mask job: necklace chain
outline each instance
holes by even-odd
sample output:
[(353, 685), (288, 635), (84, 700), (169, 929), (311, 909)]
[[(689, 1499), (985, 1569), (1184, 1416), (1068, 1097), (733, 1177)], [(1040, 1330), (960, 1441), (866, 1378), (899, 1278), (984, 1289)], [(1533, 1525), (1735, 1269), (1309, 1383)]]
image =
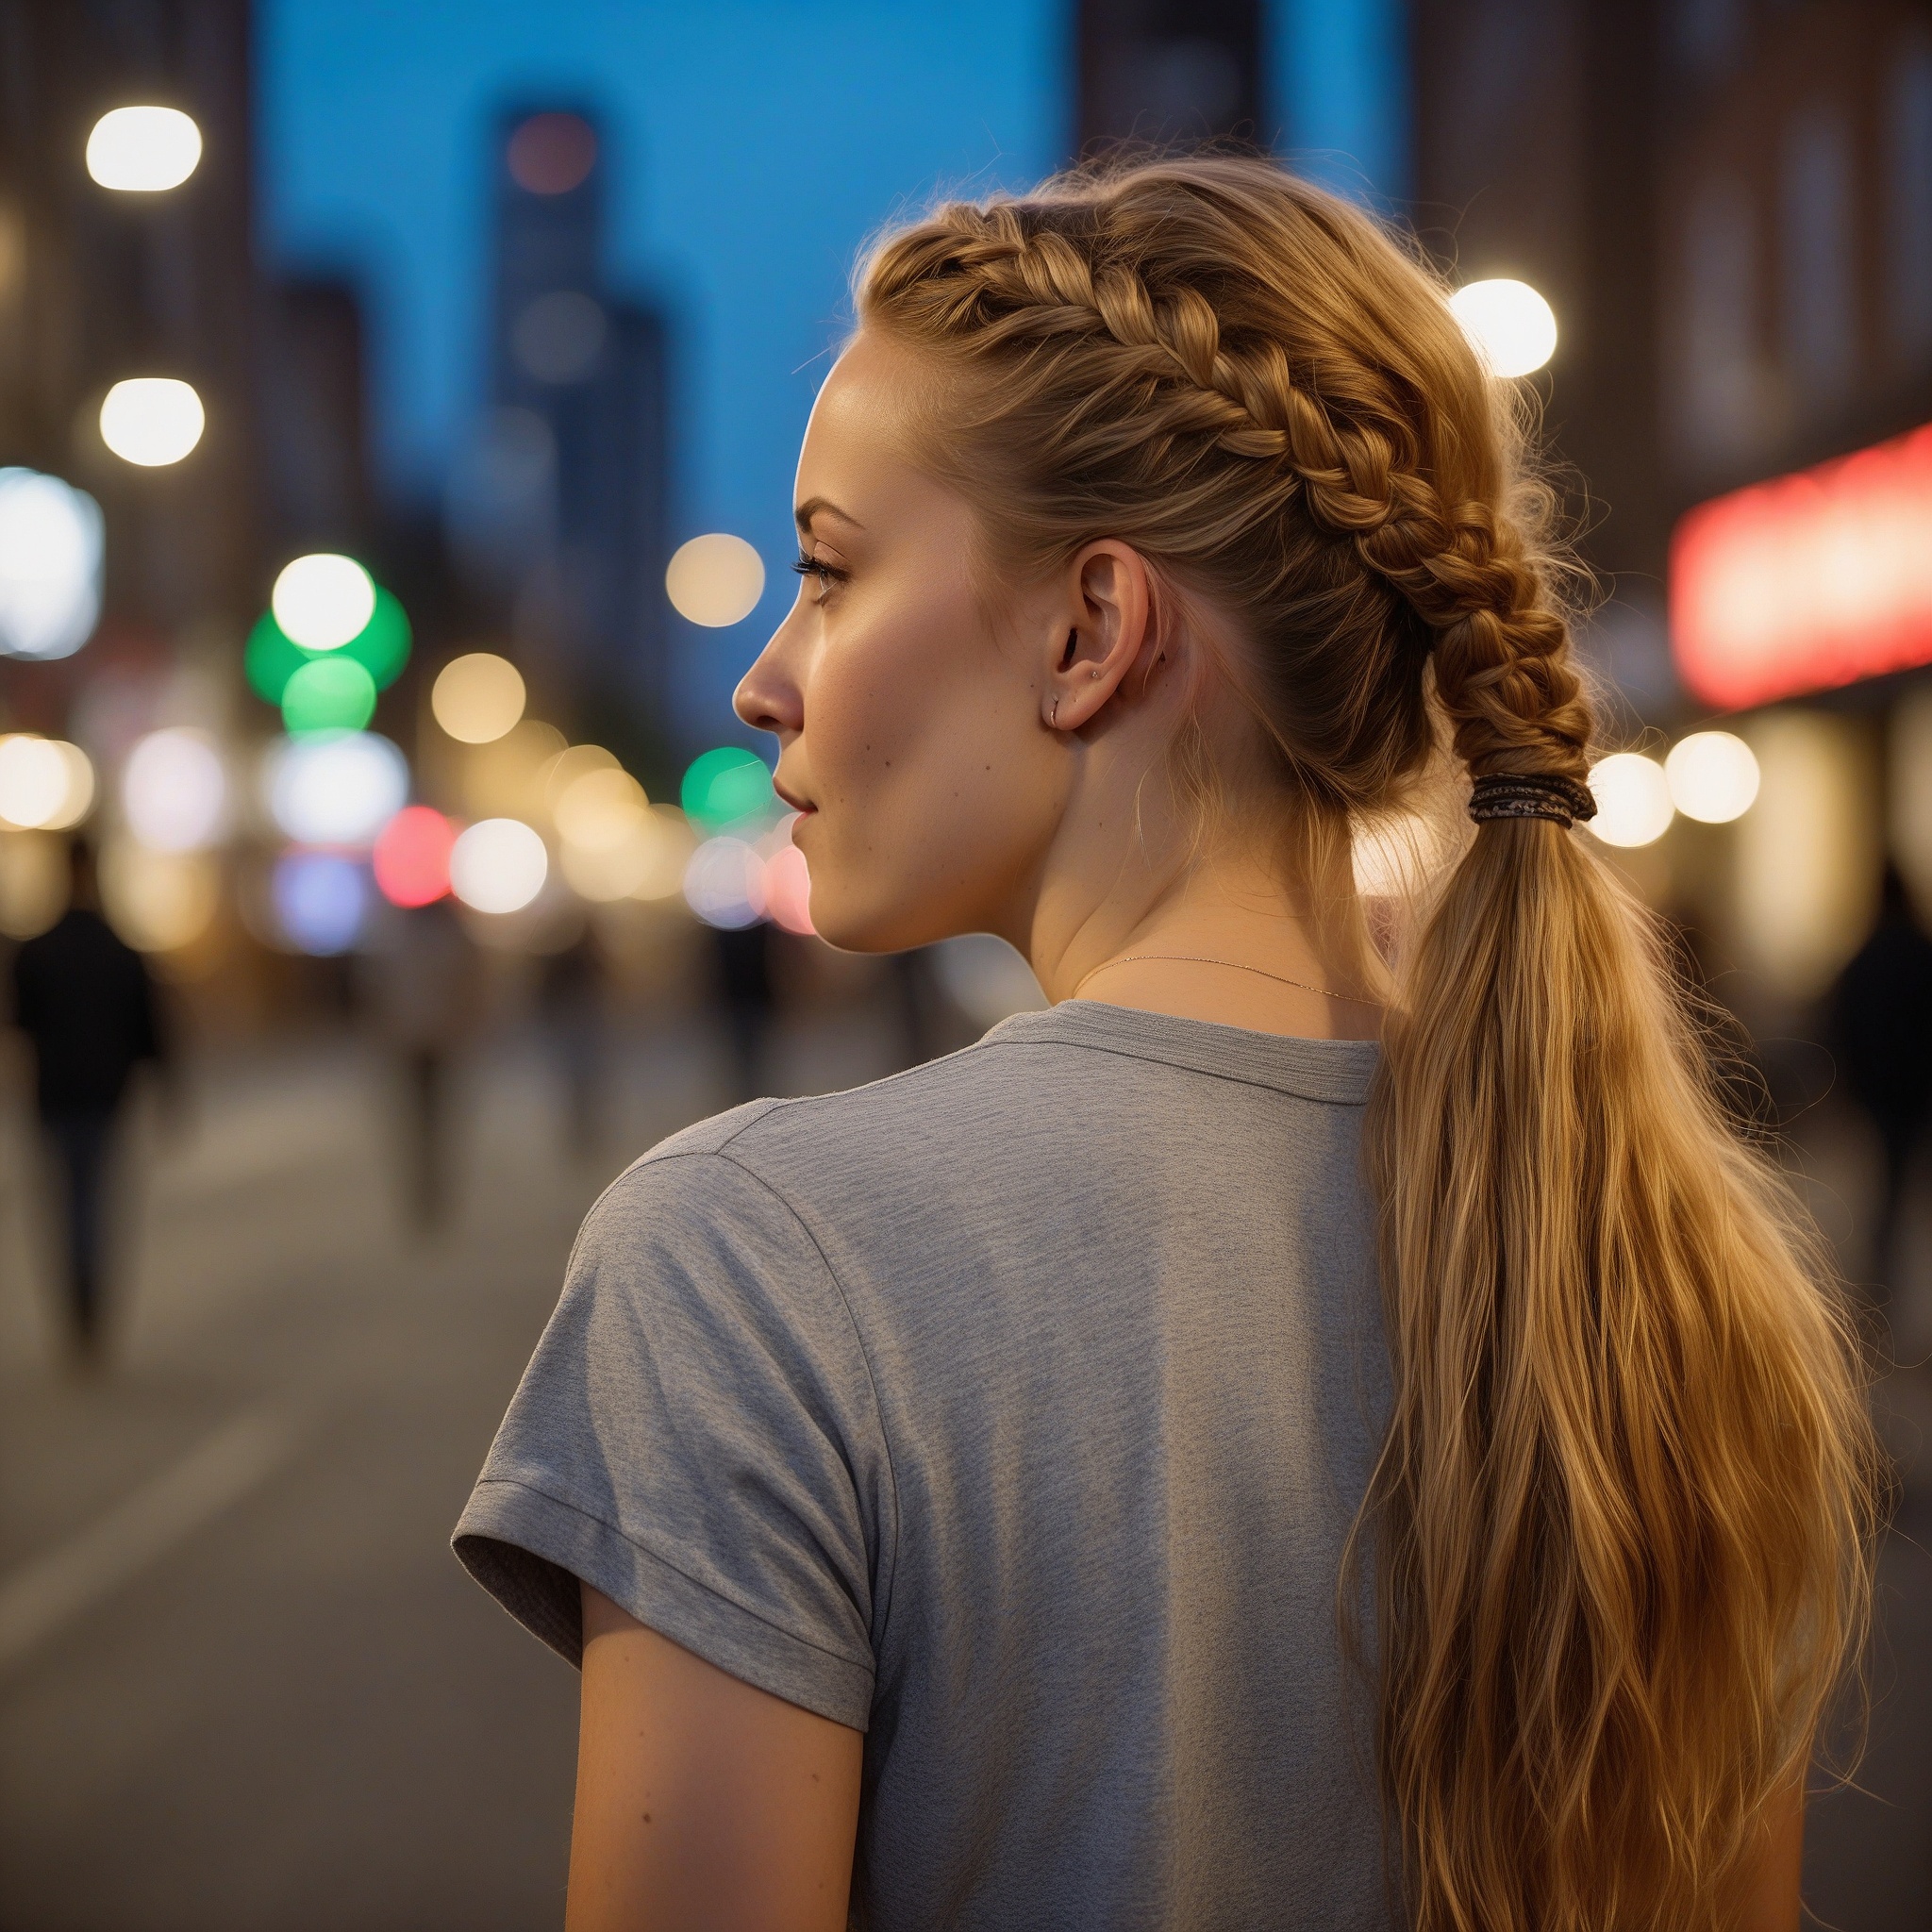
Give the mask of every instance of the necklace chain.
[(1102, 974), (1132, 963), (1183, 963), (1203, 964), (1245, 972), (1337, 1001), (1366, 1006), (1380, 1006), (1381, 1002), (1336, 991), (1248, 964), (1201, 956), (1133, 955), (1108, 961), (1093, 969), (1076, 984), (1071, 997), (1076, 997), (1087, 983)]

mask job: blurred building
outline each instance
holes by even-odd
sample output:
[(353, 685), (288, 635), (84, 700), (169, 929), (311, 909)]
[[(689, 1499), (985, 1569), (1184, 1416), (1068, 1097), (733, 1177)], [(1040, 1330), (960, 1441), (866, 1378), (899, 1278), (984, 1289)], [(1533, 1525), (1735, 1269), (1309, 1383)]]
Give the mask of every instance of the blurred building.
[[(106, 515), (106, 620), (169, 632), (215, 616), (242, 625), (257, 597), (254, 425), (256, 291), (251, 252), (250, 6), (242, 0), (0, 0), (0, 462), (52, 472), (93, 494)], [(85, 160), (91, 129), (105, 111), (135, 102), (175, 107), (192, 115), (202, 135), (202, 158), (189, 178), (165, 193), (113, 192), (91, 178)], [(208, 424), (198, 445), (182, 462), (146, 469), (110, 455), (98, 429), (99, 406), (111, 383), (147, 375), (188, 380), (202, 398)], [(26, 686), (65, 682), (16, 673), (8, 689), (18, 708), (34, 709)]]
[(1077, 10), (1077, 148), (1085, 155), (1124, 140), (1159, 143), (1237, 136), (1265, 144), (1269, 137), (1263, 95), (1263, 8), (1258, 0), (1082, 0)]
[(1864, 936), (1888, 846), (1905, 861), (1932, 907), (1932, 791), (1911, 774), (1932, 759), (1932, 724), (1916, 668), (1932, 660), (1932, 575), (1911, 558), (1932, 555), (1932, 458), (1894, 441), (1932, 420), (1932, 8), (1908, 0), (1415, 0), (1416, 221), (1456, 281), (1507, 275), (1532, 283), (1554, 306), (1562, 334), (1543, 385), (1547, 437), (1571, 474), (1584, 552), (1612, 591), (1587, 638), (1628, 702), (1624, 729), (1723, 723), (1752, 744), (1762, 776), (1757, 804), (1724, 827), (1678, 822), (1632, 865), (1654, 892), (1720, 937), (1754, 998), (1787, 1005), (1813, 998)]
[(598, 719), (610, 705), (641, 709), (647, 729), (665, 733), (670, 686), (663, 575), (668, 556), (670, 465), (666, 328), (655, 310), (612, 293), (604, 272), (606, 165), (597, 127), (581, 112), (549, 109), (510, 113), (500, 122), (493, 145), (495, 258), (491, 304), (489, 401), (472, 453), (454, 476), (450, 508), (455, 549), (471, 578), (505, 608), (536, 691), (558, 715)]

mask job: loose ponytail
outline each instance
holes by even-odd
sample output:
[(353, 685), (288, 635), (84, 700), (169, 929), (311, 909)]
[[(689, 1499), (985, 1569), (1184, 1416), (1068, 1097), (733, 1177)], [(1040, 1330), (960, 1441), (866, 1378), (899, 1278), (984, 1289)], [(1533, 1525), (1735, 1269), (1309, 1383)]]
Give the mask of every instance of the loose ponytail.
[[(1379, 1762), (1407, 1912), (1419, 1932), (1690, 1932), (1729, 1923), (1767, 1810), (1799, 1779), (1865, 1612), (1874, 1462), (1851, 1333), (1781, 1177), (1728, 1126), (1651, 920), (1581, 836), (1546, 818), (1502, 818), (1477, 826), (1403, 946), (1367, 1147), (1380, 1203), (1393, 1398), (1386, 1441), (1353, 1541), (1352, 1574), (1373, 1583)], [(1019, 567), (1055, 562), (1099, 535), (1132, 541), (1175, 587), (1204, 595), (1244, 627), (1224, 667), (1277, 761), (1285, 872), (1307, 903), (1327, 900), (1356, 829), (1443, 804), (1474, 776), (1583, 784), (1593, 724), (1557, 596), (1545, 498), (1527, 473), (1507, 391), (1482, 372), (1432, 276), (1363, 213), (1259, 160), (1203, 158), (1068, 175), (1024, 198), (954, 204), (880, 242), (858, 276), (859, 319), (939, 365), (921, 456), (975, 501), (994, 550)]]

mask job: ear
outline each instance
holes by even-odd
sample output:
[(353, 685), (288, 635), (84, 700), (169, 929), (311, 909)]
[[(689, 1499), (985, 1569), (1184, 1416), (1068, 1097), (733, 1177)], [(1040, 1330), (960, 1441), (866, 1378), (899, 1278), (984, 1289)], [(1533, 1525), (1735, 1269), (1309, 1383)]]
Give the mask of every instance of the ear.
[[(1074, 732), (1094, 719), (1128, 678), (1138, 661), (1157, 654), (1155, 589), (1146, 561), (1133, 546), (1108, 538), (1086, 545), (1066, 565), (1045, 681), (1042, 718), (1053, 729)], [(1135, 683), (1135, 693), (1144, 692), (1145, 675)]]

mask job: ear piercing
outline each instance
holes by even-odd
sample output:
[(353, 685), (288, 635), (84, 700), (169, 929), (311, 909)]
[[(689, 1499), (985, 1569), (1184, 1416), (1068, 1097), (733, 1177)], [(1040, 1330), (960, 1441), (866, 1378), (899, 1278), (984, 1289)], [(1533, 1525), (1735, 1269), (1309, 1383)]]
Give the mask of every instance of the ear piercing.
[(1092, 678), (1097, 680), (1103, 676), (1104, 673), (1104, 667), (1096, 666), (1091, 669), (1091, 675)]
[(1057, 696), (1053, 701), (1049, 715), (1049, 728), (1057, 728), (1057, 719), (1058, 700)]

